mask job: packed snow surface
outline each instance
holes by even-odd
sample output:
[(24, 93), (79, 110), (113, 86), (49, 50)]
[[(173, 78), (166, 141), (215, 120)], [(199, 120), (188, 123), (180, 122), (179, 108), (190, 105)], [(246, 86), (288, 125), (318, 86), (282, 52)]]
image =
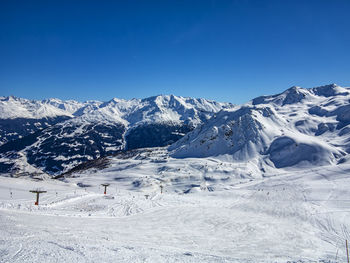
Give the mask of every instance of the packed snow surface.
[[(345, 240), (350, 238), (350, 164), (344, 164), (304, 169), (277, 169), (263, 174), (250, 163), (235, 163), (215, 158), (201, 158), (175, 159), (168, 156), (166, 150), (160, 148), (136, 153), (131, 156), (117, 156), (107, 158), (108, 166), (102, 169), (93, 168), (72, 173), (62, 180), (0, 177), (0, 262), (208, 262), (346, 262)], [(39, 207), (34, 205), (35, 195), (28, 191), (34, 189), (47, 190), (40, 197)], [(102, 183), (109, 183), (106, 196)]]

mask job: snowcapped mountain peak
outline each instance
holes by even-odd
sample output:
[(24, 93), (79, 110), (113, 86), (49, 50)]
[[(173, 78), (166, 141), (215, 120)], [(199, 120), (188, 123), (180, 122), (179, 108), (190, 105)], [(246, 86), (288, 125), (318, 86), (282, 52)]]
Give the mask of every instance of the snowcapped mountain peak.
[(40, 101), (44, 104), (51, 105), (61, 110), (65, 111), (71, 115), (74, 115), (74, 113), (84, 106), (87, 103), (83, 103), (73, 100), (68, 100), (64, 101), (56, 98), (49, 98), (51, 99), (47, 99)]
[[(224, 108), (230, 108), (234, 105), (227, 103), (220, 103), (203, 99), (196, 99), (176, 96), (174, 95), (158, 95), (143, 99), (133, 99), (129, 100), (114, 98), (106, 102), (92, 101), (81, 102), (70, 100), (66, 101), (54, 98), (38, 101), (19, 98), (13, 96), (3, 97), (0, 98), (0, 119), (30, 118), (33, 119), (63, 116), (76, 117), (88, 114), (93, 114), (94, 111), (99, 111), (105, 114), (114, 115), (114, 118), (124, 118), (133, 125), (143, 120), (160, 121), (173, 121), (177, 122), (188, 118), (202, 119), (205, 114), (202, 116), (197, 112), (210, 113), (216, 112)], [(186, 113), (186, 117), (182, 118), (176, 115)]]
[(259, 148), (266, 148), (267, 143), (267, 139), (274, 136), (273, 130), (269, 128), (269, 123), (276, 122), (283, 123), (284, 121), (276, 116), (275, 112), (270, 106), (243, 106), (237, 110), (223, 110), (218, 113), (204, 125), (199, 127), (171, 146), (168, 150), (173, 151), (173, 156), (178, 157), (204, 157), (228, 154), (235, 156), (239, 160), (253, 157), (259, 152)]
[(289, 88), (280, 94), (298, 93), (302, 92), (302, 90), (306, 90), (305, 89), (299, 86), (293, 86)]
[(298, 103), (302, 102), (305, 98), (311, 95), (310, 91), (306, 89), (302, 88), (298, 86), (294, 86), (279, 94), (270, 96), (261, 96), (256, 98), (252, 100), (252, 104), (254, 105), (263, 104), (267, 104), (271, 103), (277, 105), (283, 106), (285, 105)]
[(295, 86), (288, 89), (280, 94), (255, 98), (251, 102), (231, 110), (222, 110), (209, 120), (169, 147), (173, 157), (181, 158), (190, 157), (230, 156), (231, 160), (238, 162), (246, 162), (251, 161), (264, 170), (266, 166), (280, 168), (297, 165), (324, 165), (336, 163), (344, 158), (350, 151), (350, 109), (349, 104), (350, 94), (347, 89), (333, 84), (311, 89), (306, 89)]
[(20, 102), (20, 101), (24, 102), (28, 102), (33, 100), (30, 100), (22, 98), (17, 97), (13, 95), (9, 95), (11, 96), (5, 96), (1, 97), (0, 101), (1, 100), (2, 101), (7, 101), (12, 102), (16, 101)]
[(303, 88), (297, 86), (293, 86), (283, 93), (285, 96), (283, 100), (282, 105), (298, 103), (302, 101), (306, 96), (310, 95), (310, 93), (307, 89), (303, 89)]
[(15, 100), (15, 97), (11, 95), (9, 96), (4, 96), (0, 97), (0, 100), (3, 101)]
[(126, 104), (124, 103), (128, 102), (128, 100), (116, 98), (112, 98), (112, 99), (108, 101), (101, 104), (100, 107), (113, 106), (117, 105), (118, 104)]
[(305, 89), (298, 86), (294, 86), (277, 95), (263, 96), (258, 97), (252, 100), (252, 105), (265, 104), (271, 104), (282, 106), (290, 104), (294, 104), (299, 103), (305, 100), (317, 100), (316, 97), (323, 97), (342, 96), (346, 96), (350, 94), (349, 89), (339, 86), (335, 84), (326, 85), (309, 89)]
[(9, 96), (4, 98), (5, 99), (0, 100), (0, 119), (30, 118), (33, 119), (46, 118), (60, 116), (72, 116), (72, 113), (61, 108), (57, 105), (40, 101), (37, 101), (19, 98), (13, 96)]
[(334, 96), (344, 96), (349, 95), (349, 93), (348, 89), (341, 87), (336, 84), (329, 84), (331, 85), (326, 85), (318, 87), (312, 88), (311, 90), (315, 95), (327, 97)]

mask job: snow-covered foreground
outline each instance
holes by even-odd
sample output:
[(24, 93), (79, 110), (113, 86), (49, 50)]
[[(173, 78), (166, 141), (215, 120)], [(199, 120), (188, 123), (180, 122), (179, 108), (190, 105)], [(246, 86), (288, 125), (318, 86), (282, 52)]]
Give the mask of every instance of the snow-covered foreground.
[[(63, 182), (55, 180), (35, 181), (31, 179), (0, 177), (0, 262), (7, 262), (266, 262), (346, 262), (345, 240), (350, 238), (350, 164), (337, 165), (305, 170), (284, 171), (269, 177), (250, 179), (232, 179), (225, 186), (213, 183), (212, 191), (208, 191), (195, 186), (186, 194), (175, 189), (182, 189), (182, 184), (177, 187), (175, 178), (171, 180), (171, 184), (164, 181), (164, 194), (160, 193), (159, 185), (150, 183), (140, 188), (118, 176), (111, 177), (107, 174), (89, 173)], [(40, 197), (40, 206), (34, 206), (35, 195), (28, 191), (39, 188), (48, 191)], [(138, 177), (146, 177), (138, 181), (154, 180), (146, 175), (153, 169), (144, 167), (138, 170)], [(106, 181), (111, 184), (107, 189), (107, 195), (103, 195), (103, 187), (98, 185)], [(131, 162), (128, 176), (131, 176), (133, 164)], [(125, 174), (125, 170), (118, 173), (115, 169), (114, 174)], [(154, 162), (154, 168), (160, 165)], [(185, 183), (180, 179), (179, 184)]]

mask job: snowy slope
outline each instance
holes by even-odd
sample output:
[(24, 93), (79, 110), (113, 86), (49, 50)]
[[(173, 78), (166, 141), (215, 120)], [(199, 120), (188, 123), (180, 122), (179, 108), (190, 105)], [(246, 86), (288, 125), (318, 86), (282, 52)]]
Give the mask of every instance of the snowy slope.
[[(0, 177), (0, 231), (0, 262), (55, 262), (59, 261), (72, 262), (242, 262), (310, 263), (315, 262), (346, 262), (345, 240), (350, 239), (349, 208), (349, 164), (344, 164), (297, 170), (280, 169), (259, 177), (251, 170), (252, 176), (248, 176), (249, 163), (245, 168), (236, 163), (222, 161), (214, 158), (175, 159), (168, 156), (166, 149), (135, 150), (127, 155), (121, 154), (109, 159), (109, 166), (101, 170), (92, 168), (71, 174), (62, 181), (52, 180), (36, 181), (23, 178)], [(40, 196), (40, 206), (34, 206), (35, 196), (28, 191), (34, 189), (47, 190)], [(101, 183), (110, 183), (105, 196)], [(163, 194), (159, 191), (162, 184)]]
[(346, 161), (349, 150), (350, 130), (350, 108), (349, 104), (350, 96), (348, 89), (339, 87), (333, 84), (308, 90), (298, 87), (293, 87), (280, 94), (272, 96), (264, 96), (257, 98), (235, 110), (225, 110), (220, 112), (207, 122), (197, 128), (168, 148), (172, 152), (172, 156), (180, 158), (194, 157), (225, 156), (239, 162), (253, 161), (263, 170), (270, 166), (278, 168), (299, 165), (326, 165)]

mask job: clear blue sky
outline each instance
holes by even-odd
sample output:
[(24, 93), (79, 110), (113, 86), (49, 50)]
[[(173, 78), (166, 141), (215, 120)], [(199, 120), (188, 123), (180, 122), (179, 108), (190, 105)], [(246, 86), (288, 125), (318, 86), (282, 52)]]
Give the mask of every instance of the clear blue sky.
[(165, 0), (78, 1), (70, 0), (28, 1), (4, 0), (0, 3), (0, 95), (12, 95), (34, 99), (51, 98), (86, 100), (91, 99), (108, 100), (114, 97), (123, 98), (140, 98), (160, 94), (173, 94), (183, 96), (200, 97), (236, 103), (242, 103), (260, 95), (278, 93), (294, 85), (307, 88), (332, 83), (350, 87), (350, 0), (291, 0), (270, 1), (258, 0), (217, 1)]

